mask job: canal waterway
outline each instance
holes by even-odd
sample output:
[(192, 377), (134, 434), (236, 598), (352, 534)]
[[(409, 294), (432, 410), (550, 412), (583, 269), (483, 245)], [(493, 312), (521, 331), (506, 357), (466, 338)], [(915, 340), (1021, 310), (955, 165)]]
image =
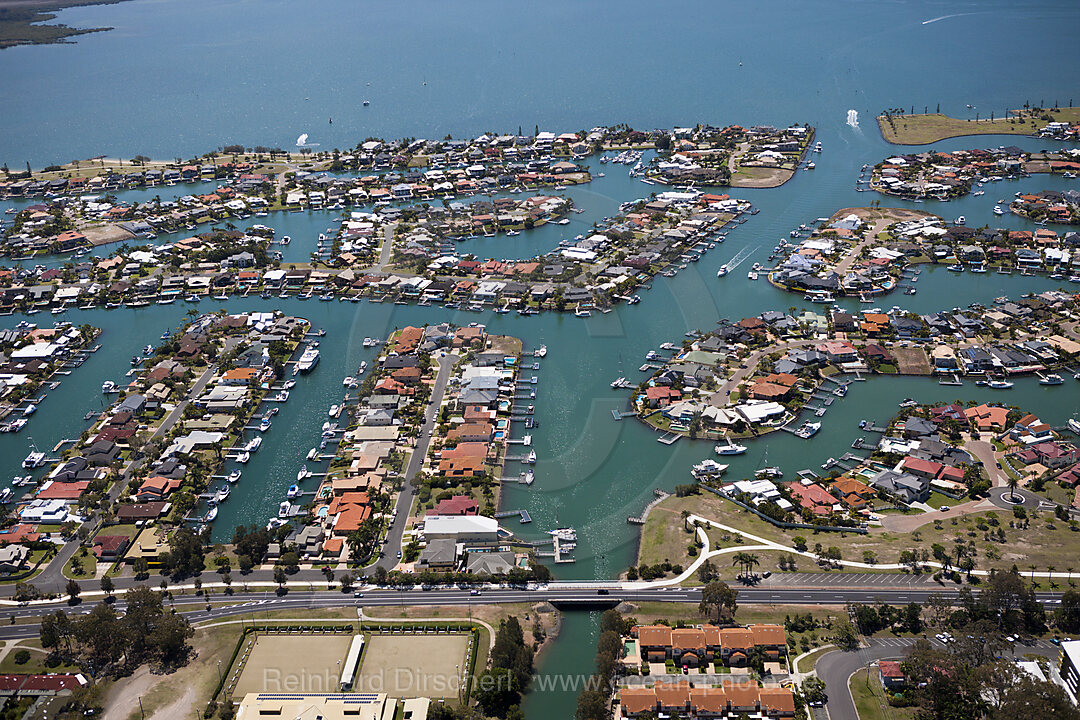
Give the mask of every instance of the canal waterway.
[[(1046, 176), (987, 185), (985, 195), (946, 203), (911, 204), (853, 189), (861, 166), (910, 149), (883, 143), (872, 117), (886, 107), (913, 106), (966, 117), (1030, 103), (1067, 104), (1080, 79), (1074, 40), (1080, 9), (1074, 2), (954, 2), (725, 4), (678, 1), (663, 6), (632, 0), (612, 14), (606, 5), (554, 0), (543, 8), (484, 0), (444, 3), (419, 0), (363, 7), (339, 0), (316, 3), (134, 0), (123, 4), (62, 10), (58, 20), (74, 26), (114, 26), (110, 32), (81, 36), (71, 44), (0, 51), (5, 118), (0, 123), (0, 159), (14, 169), (93, 156), (191, 156), (235, 142), (292, 149), (301, 132), (322, 148), (349, 147), (369, 136), (473, 137), (487, 131), (575, 130), (618, 121), (644, 128), (691, 124), (813, 123), (824, 148), (814, 172), (802, 172), (780, 189), (730, 191), (762, 210), (675, 278), (657, 278), (640, 304), (589, 318), (454, 313), (443, 308), (250, 298), (200, 302), (197, 310), (283, 310), (325, 329), (320, 366), (300, 380), (215, 522), (214, 538), (224, 541), (238, 523), (262, 522), (273, 513), (318, 435), (328, 407), (343, 396), (342, 378), (375, 356), (361, 341), (408, 324), (485, 322), (490, 330), (548, 346), (536, 393), (536, 484), (506, 490), (503, 507), (528, 509), (534, 523), (510, 528), (533, 540), (558, 521), (579, 529), (578, 563), (554, 569), (559, 578), (608, 579), (636, 561), (637, 529), (625, 523), (661, 489), (689, 481), (689, 466), (712, 453), (711, 443), (683, 441), (669, 448), (636, 421), (613, 422), (609, 411), (626, 407), (626, 394), (607, 387), (620, 374), (637, 381), (645, 353), (694, 329), (772, 309), (815, 307), (737, 272), (719, 281), (715, 271), (743, 248), (757, 248), (747, 262), (764, 262), (772, 246), (798, 224), (870, 201), (966, 218), (969, 226), (1035, 227), (1021, 218), (992, 216), (992, 205), (1020, 190), (1064, 189), (1070, 181)], [(870, 378), (830, 407), (819, 435), (807, 442), (781, 432), (753, 442), (747, 455), (732, 459), (730, 477), (750, 475), (767, 447), (770, 462), (793, 472), (847, 452), (860, 419), (887, 420), (901, 400), (997, 399), (1019, 404), (1058, 425), (1080, 406), (1080, 383), (1047, 388), (1022, 379), (1011, 392), (940, 386), (927, 378)], [(19, 474), (30, 436), (42, 450), (85, 431), (84, 413), (104, 406), (100, 383), (123, 378), (130, 357), (184, 320), (188, 307), (178, 304), (131, 310), (68, 311), (61, 318), (103, 327), (102, 349), (53, 389), (21, 434), (0, 435), (0, 479)], [(460, 251), (515, 259), (542, 253), (614, 213), (619, 203), (657, 190), (593, 159), (589, 165), (607, 176), (566, 192), (584, 212), (568, 226), (551, 226), (513, 238), (481, 238), (460, 244)], [(1061, 286), (1043, 277), (953, 274), (931, 267), (921, 275), (916, 296), (890, 295), (879, 302), (924, 312)], [(591, 672), (596, 632), (595, 615), (569, 612), (560, 638), (540, 660), (543, 674)], [(280, 214), (250, 219), (292, 236), (285, 262), (303, 262), (339, 211)], [(529, 718), (570, 717), (578, 688), (555, 686), (527, 699)], [(1017, 145), (1028, 150), (1063, 147), (1050, 141), (988, 136), (937, 142), (936, 149)], [(119, 192), (120, 199), (136, 201), (201, 192), (203, 185)], [(24, 317), (0, 317), (0, 327), (11, 327)], [(849, 109), (858, 111), (859, 127), (846, 124)], [(53, 317), (40, 313), (31, 320), (47, 326)]]

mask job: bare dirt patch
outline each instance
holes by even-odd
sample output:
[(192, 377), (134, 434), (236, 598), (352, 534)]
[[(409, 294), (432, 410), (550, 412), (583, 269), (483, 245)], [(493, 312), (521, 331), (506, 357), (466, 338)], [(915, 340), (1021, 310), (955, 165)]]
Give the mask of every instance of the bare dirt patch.
[(928, 357), (926, 353), (922, 348), (916, 347), (897, 347), (893, 346), (892, 351), (896, 359), (899, 374), (906, 375), (930, 375), (932, 371), (931, 365)]
[(795, 175), (793, 170), (778, 168), (750, 167), (740, 167), (731, 178), (730, 183), (731, 187), (748, 188), (772, 188), (781, 186)]
[(463, 672), (470, 635), (466, 634), (375, 634), (368, 637), (356, 682), (357, 691), (384, 692), (393, 697), (405, 697), (424, 696), (436, 698), (457, 698), (460, 687), (460, 677)]
[(339, 687), (341, 664), (345, 661), (353, 636), (349, 634), (315, 634), (295, 635), (259, 634), (233, 691), (233, 697), (241, 697), (250, 692), (335, 692)]

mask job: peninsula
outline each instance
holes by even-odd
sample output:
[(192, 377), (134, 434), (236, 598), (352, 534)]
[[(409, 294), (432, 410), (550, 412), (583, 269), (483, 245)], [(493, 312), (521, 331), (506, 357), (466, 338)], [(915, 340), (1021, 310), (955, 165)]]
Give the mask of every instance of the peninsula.
[(1077, 137), (1076, 125), (1080, 120), (1080, 108), (1070, 107), (1049, 109), (1029, 107), (1024, 109), (1009, 111), (1007, 117), (980, 118), (977, 114), (975, 119), (955, 118), (939, 113), (907, 114), (902, 108), (884, 112), (876, 118), (883, 138), (888, 142), (900, 145), (923, 145), (954, 137), (1003, 134), (1020, 135), (1035, 135), (1063, 140)]
[(111, 27), (87, 28), (75, 28), (62, 24), (48, 24), (48, 20), (53, 20), (56, 16), (54, 12), (65, 8), (91, 5), (114, 4), (124, 0), (0, 0), (0, 49), (23, 45), (66, 43), (68, 38), (83, 34), (111, 30)]

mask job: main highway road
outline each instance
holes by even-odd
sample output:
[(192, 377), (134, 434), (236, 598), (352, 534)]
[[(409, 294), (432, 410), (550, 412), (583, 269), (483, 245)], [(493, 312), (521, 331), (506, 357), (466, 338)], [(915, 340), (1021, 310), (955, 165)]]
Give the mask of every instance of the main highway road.
[[(623, 602), (699, 603), (701, 596), (700, 589), (676, 587), (643, 588), (609, 583), (553, 583), (523, 587), (489, 586), (479, 589), (476, 595), (471, 588), (441, 587), (425, 590), (418, 587), (407, 590), (361, 587), (354, 593), (344, 593), (339, 590), (293, 590), (281, 595), (272, 588), (257, 592), (237, 592), (230, 596), (217, 592), (209, 597), (191, 594), (174, 594), (167, 603), (195, 624), (241, 616), (249, 616), (257, 620), (260, 613), (270, 611), (349, 607), (408, 606), (449, 606), (549, 602), (559, 608), (602, 609)], [(893, 604), (924, 601), (935, 592), (956, 595), (953, 591), (900, 588), (833, 589), (791, 588), (743, 588), (738, 590), (738, 602), (744, 605), (786, 604), (791, 605), (842, 605), (846, 603), (874, 603), (880, 601)], [(39, 633), (36, 618), (59, 609), (75, 615), (88, 613), (103, 598), (99, 597), (73, 604), (63, 601), (10, 604), (0, 610), (0, 623), (23, 620), (23, 624), (0, 624), (0, 640), (34, 637)], [(1051, 606), (1061, 601), (1058, 593), (1037, 593), (1038, 600)], [(116, 596), (115, 608), (124, 609), (123, 596)]]

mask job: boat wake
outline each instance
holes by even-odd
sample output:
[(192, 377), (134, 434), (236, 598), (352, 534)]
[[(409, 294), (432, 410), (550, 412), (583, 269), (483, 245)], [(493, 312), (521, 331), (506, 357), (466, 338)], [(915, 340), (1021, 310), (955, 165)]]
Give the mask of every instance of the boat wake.
[(760, 246), (760, 245), (752, 247), (745, 247), (736, 254), (726, 265), (729, 271), (733, 271), (753, 254)]
[(858, 112), (852, 108), (847, 111), (847, 117), (846, 124), (851, 127), (855, 129), (859, 129)]
[(926, 25), (934, 23), (943, 20), (958, 17), (975, 14), (976, 13), (960, 13), (956, 14), (951, 14), (943, 16), (933, 18), (922, 22), (921, 25)]
[(303, 133), (297, 138), (296, 143), (296, 147), (317, 147), (320, 143), (308, 143), (307, 141), (309, 136), (307, 133)]

